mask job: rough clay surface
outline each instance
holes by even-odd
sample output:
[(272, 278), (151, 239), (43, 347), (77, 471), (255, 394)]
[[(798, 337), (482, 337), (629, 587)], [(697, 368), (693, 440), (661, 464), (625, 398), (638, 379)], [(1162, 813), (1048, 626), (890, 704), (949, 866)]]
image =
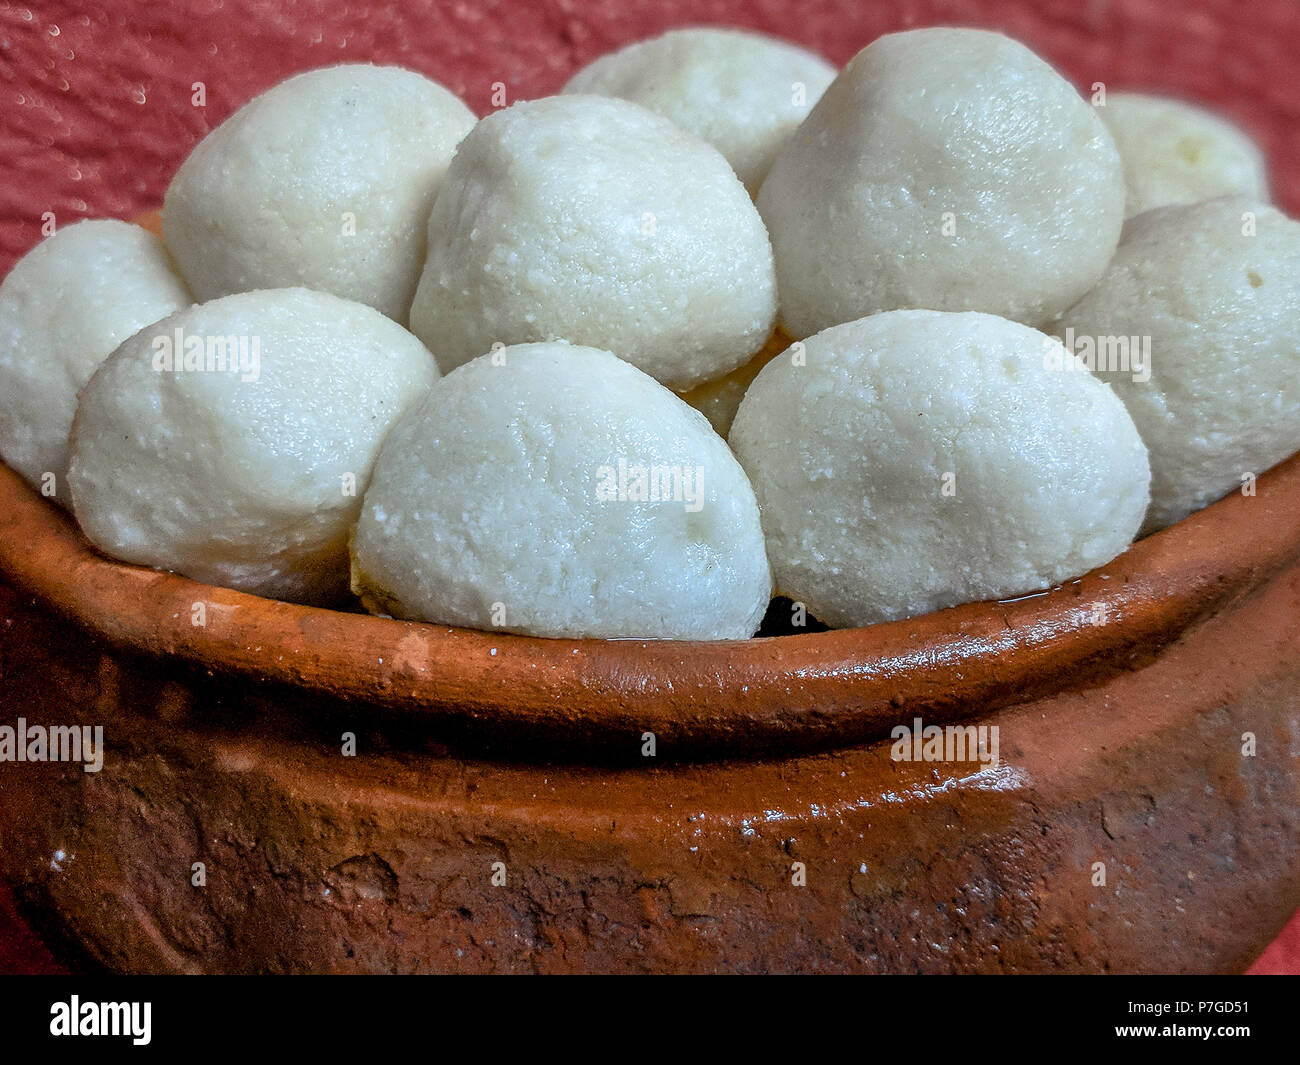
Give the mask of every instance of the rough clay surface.
[[(84, 532), (103, 552), (126, 561), (175, 571), (202, 581), (292, 601), (330, 603), (346, 592), (348, 580), (346, 539), (388, 425), (423, 395), (439, 374), (432, 358), (415, 337), (369, 307), (303, 288), (236, 294), (182, 311), (137, 334), (100, 367), (84, 391), (73, 430), (70, 478), (74, 512)], [(252, 373), (157, 369), (156, 337), (173, 337), (178, 329), (187, 337), (247, 338), (260, 346), (259, 364)]]
[[(1156, 209), (1132, 220), (1117, 254), (1099, 284), (1063, 318), (1077, 336), (1150, 338), (1151, 379), (1143, 382), (1120, 370), (1101, 374), (1127, 406), (1151, 453), (1152, 504), (1143, 530), (1157, 530), (1243, 486), (1243, 476), (1263, 472), (1300, 447), (1300, 224), (1267, 205), (1242, 197), (1223, 197), (1201, 203)], [(1246, 236), (1247, 215), (1254, 218), (1254, 232)]]
[(836, 69), (817, 54), (783, 41), (736, 30), (700, 27), (674, 31), (603, 56), (579, 71), (565, 86), (565, 93), (589, 93), (620, 97), (645, 106), (713, 145), (724, 155), (751, 194), (755, 194), (778, 152), (836, 75)]
[(26, 255), (0, 283), (0, 456), (39, 490), (46, 474), (54, 474), (53, 487), (64, 506), (68, 503), (66, 476), (69, 438), (78, 392), (104, 358), (137, 330), (191, 303), (190, 295), (158, 238), (137, 226), (115, 220), (89, 220), (62, 227)]
[(1067, 308), (1095, 283), (1118, 242), (1123, 219), (1124, 189), (1119, 153), (1100, 119), (1069, 83), (1019, 42), (988, 31), (938, 28), (888, 35), (867, 46), (839, 75), (773, 165), (756, 201), (769, 229), (775, 253), (783, 324), (797, 338), (869, 314), (899, 308), (983, 311), (1036, 325)]
[[(689, 764), (661, 748), (655, 766), (538, 765), (476, 758), (442, 742), (433, 712), (407, 727), (367, 705), (245, 682), (221, 683), (108, 650), (7, 590), (0, 591), (3, 720), (113, 723), (103, 772), (90, 776), (78, 764), (40, 763), (0, 775), (0, 838), (7, 877), (29, 911), (76, 943), (82, 964), (132, 972), (882, 972), (1230, 972), (1243, 970), (1294, 908), (1300, 893), (1300, 804), (1287, 738), (1300, 728), (1300, 573), (1293, 569), (1192, 631), (1146, 669), (1117, 669), (1104, 684), (1078, 688), (1064, 675), (1053, 693), (976, 719), (999, 728), (1002, 764), (893, 761), (889, 739), (823, 754)], [(359, 732), (359, 757), (340, 757), (339, 734)], [(1260, 735), (1258, 758), (1241, 758), (1241, 734)], [(294, 628), (273, 652), (292, 656), (304, 637)], [(1108, 888), (1092, 886), (1089, 863), (1106, 861)], [(190, 885), (190, 862), (206, 863), (208, 888)], [(804, 864), (807, 886), (792, 885), (793, 862)], [(494, 862), (506, 863), (506, 886), (493, 883)], [(923, 642), (914, 669), (932, 666)]]
[(1043, 589), (1109, 561), (1131, 542), (1146, 509), (1149, 474), (1145, 449), (1129, 416), (1110, 390), (1084, 370), (1048, 370), (1049, 338), (1027, 327), (984, 314), (898, 310), (826, 330), (768, 364), (748, 388), (729, 438), (757, 493), (778, 592), (805, 604), (813, 615), (834, 626), (852, 626), (916, 615), (960, 603), (1013, 596)]
[(764, 225), (743, 186), (718, 151), (638, 104), (599, 96), (565, 95), (519, 104), (483, 119), (458, 150), (429, 219), (427, 258), (411, 310), (411, 326), (437, 356), (445, 371), (489, 351), (492, 345), (561, 339), (611, 351), (679, 391), (729, 372), (759, 350), (770, 334), (777, 309), (772, 251)]
[(1158, 207), (1196, 202), (1226, 194), (1241, 194), (1264, 200), (1269, 195), (1266, 165), (1262, 152), (1244, 131), (1211, 111), (1180, 100), (1137, 93), (1111, 93), (1097, 110), (1113, 137), (1122, 157), (1127, 191), (1126, 218)]
[[(510, 347), (454, 371), (430, 392), (425, 402), (396, 426), (384, 446), (365, 500), (353, 547), (353, 585), (368, 605), (400, 617), (541, 636), (742, 639), (756, 632), (771, 595), (771, 578), (753, 492), (740, 466), (703, 416), (644, 374), (605, 351), (548, 342)], [(684, 471), (690, 478), (672, 498), (636, 498), (634, 466)], [(624, 491), (620, 463), (629, 470)]]
[(425, 222), (457, 143), (475, 123), (473, 112), (443, 87), (410, 70), (349, 63), (296, 76), (252, 100), (205, 138), (179, 169), (167, 193), (163, 216), (164, 237), (197, 298), (207, 300), (234, 292), (301, 285), (365, 303), (404, 324), (423, 258)]

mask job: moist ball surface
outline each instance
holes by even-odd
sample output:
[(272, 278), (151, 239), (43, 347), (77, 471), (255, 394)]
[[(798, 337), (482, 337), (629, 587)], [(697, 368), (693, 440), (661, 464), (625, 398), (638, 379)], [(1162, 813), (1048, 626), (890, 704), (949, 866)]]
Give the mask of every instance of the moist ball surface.
[(550, 637), (743, 639), (756, 632), (770, 598), (771, 580), (753, 491), (741, 467), (704, 417), (642, 372), (607, 352), (558, 342), (513, 346), (467, 364), (437, 383), (422, 405), (397, 424), (380, 453), (353, 542), (353, 587), (369, 608), (404, 618)]
[(383, 436), (391, 423), (426, 392), (439, 373), (433, 358), (417, 339), (370, 307), (302, 288), (235, 294), (179, 312), (131, 337), (101, 366), (83, 392), (73, 430), (70, 478), (75, 515), (89, 539), (112, 557), (265, 596), (329, 604), (347, 592), (347, 539)]
[(756, 201), (770, 231), (776, 259), (783, 323), (796, 338), (876, 312), (900, 308), (983, 311), (1037, 325), (1066, 309), (1099, 278), (1120, 237), (1125, 195), (1120, 159), (1112, 138), (1093, 110), (1059, 74), (1023, 46), (994, 32), (961, 29), (923, 29), (881, 37), (858, 54), (836, 79), (775, 161)]
[(1243, 194), (1259, 199), (1267, 198), (1266, 164), (1262, 153), (1246, 133), (1222, 117), (1197, 106), (1177, 100), (1135, 93), (1111, 93), (1096, 110), (1113, 136), (1122, 158), (1127, 189), (1126, 216), (1130, 217), (1157, 207), (1196, 202), (1226, 194)]
[(746, 361), (767, 341), (775, 316), (775, 284), (771, 250), (763, 223), (741, 183), (718, 151), (643, 107), (619, 99), (575, 94), (522, 103), (484, 118), (458, 149), (429, 219), (427, 258), (411, 311), (411, 329), (436, 349), (445, 370), (488, 352), (492, 346), (559, 339), (612, 351), (678, 391), (723, 375)]
[(315, 70), (290, 78), (255, 98), (206, 136), (181, 166), (168, 189), (162, 217), (165, 239), (197, 299), (206, 300), (236, 292), (301, 285), (365, 303), (404, 324), (423, 258), (425, 227), (435, 194), (458, 143), (474, 124), (474, 116), (455, 95), (421, 75), (400, 68), (353, 64)]
[(836, 75), (836, 69), (815, 53), (783, 41), (744, 31), (700, 27), (675, 30), (600, 57), (578, 72), (565, 86), (564, 92), (620, 97), (645, 106), (719, 149), (752, 194), (756, 194), (778, 152)]
[(984, 314), (897, 310), (828, 329), (768, 363), (749, 388), (733, 423), (729, 441), (755, 486), (778, 592), (804, 604), (813, 615), (834, 626), (851, 626), (907, 617), (965, 602), (1019, 595), (1051, 586), (1111, 560), (1129, 544), (1146, 510), (1149, 475), (1146, 450), (1123, 406), (1106, 386), (1083, 369), (1048, 369), (1063, 362), (1062, 347), (1029, 327)]
[(191, 303), (191, 298), (159, 239), (136, 225), (114, 220), (89, 220), (62, 227), (23, 257), (0, 285), (0, 456), (36, 488), (46, 490), (45, 476), (51, 473), (58, 500), (68, 505), (67, 477), (68, 441), (79, 390), (116, 346), (141, 328)]
[(1162, 207), (1132, 219), (1114, 260), (1099, 284), (1064, 317), (1063, 324), (1072, 329), (1077, 351), (1080, 338), (1113, 337), (1150, 345), (1150, 377), (1119, 366), (1097, 370), (1124, 402), (1151, 452), (1152, 502), (1143, 531), (1157, 530), (1243, 486), (1247, 474), (1257, 475), (1300, 448), (1300, 224), (1261, 202), (1241, 197), (1224, 197), (1196, 204)]

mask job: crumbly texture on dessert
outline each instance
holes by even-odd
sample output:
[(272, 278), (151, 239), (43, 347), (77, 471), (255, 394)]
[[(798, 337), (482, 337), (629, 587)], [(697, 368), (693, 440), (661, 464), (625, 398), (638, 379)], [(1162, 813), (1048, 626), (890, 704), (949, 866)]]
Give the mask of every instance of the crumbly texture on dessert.
[(984, 311), (1037, 326), (1067, 308), (1099, 278), (1121, 235), (1125, 193), (1120, 158), (1110, 134), (1086, 101), (1060, 75), (1021, 44), (992, 32), (961, 29), (925, 29), (883, 36), (860, 52), (843, 70), (774, 162), (757, 200), (774, 244), (783, 324), (795, 338), (881, 311), (904, 308)]
[(303, 288), (233, 294), (177, 313), (135, 335), (102, 364), (83, 392), (72, 433), (71, 490), (76, 517), (92, 542), (114, 557), (265, 596), (305, 602), (336, 602), (349, 586), (346, 542), (383, 437), (391, 423), (424, 394), (439, 374), (432, 356), (417, 339), (373, 308)]
[(1050, 587), (1109, 561), (1130, 543), (1146, 511), (1149, 475), (1146, 450), (1131, 419), (1111, 390), (1084, 369), (1065, 369), (1061, 345), (1029, 327), (981, 313), (895, 311), (827, 329), (770, 362), (749, 388), (733, 423), (729, 441), (755, 486), (777, 589), (830, 625), (853, 626), (906, 617), (965, 602), (1009, 597)]
[(68, 505), (67, 477), (68, 441), (79, 391), (103, 359), (137, 330), (193, 302), (160, 240), (138, 226), (116, 220), (88, 220), (62, 227), (23, 257), (0, 284), (0, 457), (40, 491), (52, 487), (61, 503)]
[(372, 608), (405, 618), (551, 637), (638, 637), (712, 640), (748, 638), (757, 630), (770, 598), (771, 581), (755, 497), (743, 469), (703, 416), (647, 375), (607, 352), (557, 342), (507, 347), (451, 372), (396, 426), (385, 443), (364, 502), (353, 545), (353, 587)]
[(1152, 502), (1144, 528), (1148, 532), (1164, 527), (1238, 489), (1300, 447), (1300, 225), (1266, 204), (1243, 197), (1224, 197), (1196, 204), (1158, 208), (1129, 221), (1121, 247), (1098, 285), (1064, 316), (1063, 323), (1081, 337), (1127, 338), (1129, 345), (1149, 346), (1150, 375), (1099, 366), (1099, 373), (1126, 405), (1151, 452)]
[(771, 248), (764, 225), (744, 188), (720, 153), (664, 118), (623, 99), (568, 94), (517, 105), (484, 118), (459, 148), (429, 219), (427, 257), (411, 312), (411, 324), (447, 370), (488, 352), (493, 345), (562, 340), (612, 351), (670, 387), (683, 390), (731, 371), (759, 350), (770, 334), (777, 304)]
[(423, 259), (425, 227), (434, 198), (457, 144), (475, 124), (474, 114), (450, 91), (419, 74), (396, 67), (349, 64), (310, 71), (284, 81), (246, 104), (204, 138), (178, 170), (166, 194), (163, 215), (164, 237), (198, 300), (255, 289), (304, 286), (368, 304), (404, 325)]
[(599, 57), (570, 78), (563, 91), (621, 97), (647, 107), (719, 149), (752, 194), (756, 194), (776, 155), (834, 78), (837, 70), (817, 54), (787, 42), (746, 31), (708, 27), (675, 30)]

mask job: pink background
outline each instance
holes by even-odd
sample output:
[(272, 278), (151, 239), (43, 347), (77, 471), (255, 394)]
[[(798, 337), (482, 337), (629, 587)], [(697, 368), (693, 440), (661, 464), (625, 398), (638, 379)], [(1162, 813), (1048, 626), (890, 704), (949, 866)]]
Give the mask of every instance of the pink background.
[[(84, 216), (127, 218), (158, 205), (172, 173), (196, 141), (249, 97), (294, 72), (344, 61), (396, 63), (425, 73), (459, 92), (479, 114), (487, 110), (495, 82), (505, 83), (509, 101), (555, 92), (578, 66), (606, 50), (679, 24), (706, 23), (746, 26), (789, 37), (841, 64), (880, 33), (923, 24), (974, 24), (1002, 29), (1032, 46), (1087, 91), (1094, 82), (1171, 92), (1215, 105), (1252, 130), (1271, 156), (1275, 198), (1294, 215), (1300, 208), (1300, 6), (1293, 0), (1190, 0), (1177, 4), (1154, 0), (727, 0), (606, 0), (586, 4), (570, 0), (410, 0), (400, 5), (280, 0), (208, 0), (187, 4), (116, 0), (112, 4), (0, 3), (0, 275), (39, 238), (41, 215), (51, 210), (61, 225)], [(0, 882), (0, 971), (54, 971), (58, 967), (17, 917), (7, 890)], [(1253, 971), (1300, 972), (1300, 920), (1295, 919)], [(206, 85), (206, 107), (190, 103), (195, 81)]]

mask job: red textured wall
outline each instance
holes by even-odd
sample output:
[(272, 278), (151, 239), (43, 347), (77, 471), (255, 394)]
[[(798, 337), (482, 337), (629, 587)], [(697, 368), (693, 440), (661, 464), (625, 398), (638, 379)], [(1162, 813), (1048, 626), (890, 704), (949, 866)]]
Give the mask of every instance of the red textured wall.
[[(601, 0), (587, 4), (569, 0), (413, 0), (400, 5), (277, 0), (215, 0), (186, 4), (118, 0), (112, 4), (6, 3), (0, 6), (0, 168), (0, 272), (38, 239), (41, 213), (50, 210), (61, 222), (85, 215), (126, 217), (159, 203), (169, 177), (194, 142), (250, 96), (292, 73), (345, 60), (397, 63), (422, 71), (462, 94), (479, 113), (488, 108), (494, 82), (505, 82), (511, 100), (554, 92), (581, 62), (630, 40), (688, 21), (742, 25), (788, 36), (841, 63), (878, 34), (914, 25), (971, 23), (998, 27), (1026, 41), (1081, 85), (1146, 86), (1216, 103), (1255, 132), (1271, 155), (1279, 201), (1300, 211), (1300, 6), (1293, 0), (1037, 0), (812, 0)], [(207, 107), (191, 106), (191, 84), (206, 85)]]
[[(117, 0), (112, 4), (0, 3), (0, 275), (38, 239), (42, 212), (52, 211), (61, 224), (86, 215), (128, 217), (159, 204), (169, 178), (195, 141), (250, 96), (294, 72), (343, 61), (396, 63), (424, 72), (462, 95), (480, 114), (488, 109), (494, 82), (506, 84), (509, 100), (553, 93), (581, 63), (614, 47), (678, 24), (710, 23), (746, 26), (789, 37), (841, 63), (880, 33), (919, 25), (972, 24), (1000, 28), (1033, 46), (1084, 89), (1096, 82), (1171, 92), (1216, 105), (1253, 131), (1271, 157), (1276, 199), (1293, 214), (1300, 213), (1300, 3), (1295, 0), (836, 0), (484, 0), (409, 0), (401, 5), (280, 0), (209, 0), (189, 4)], [(13, 915), (8, 896), (0, 884), (0, 971), (37, 971), (50, 963)], [(1300, 922), (1295, 921), (1258, 968), (1300, 973)], [(191, 104), (195, 81), (206, 85), (206, 107)]]

